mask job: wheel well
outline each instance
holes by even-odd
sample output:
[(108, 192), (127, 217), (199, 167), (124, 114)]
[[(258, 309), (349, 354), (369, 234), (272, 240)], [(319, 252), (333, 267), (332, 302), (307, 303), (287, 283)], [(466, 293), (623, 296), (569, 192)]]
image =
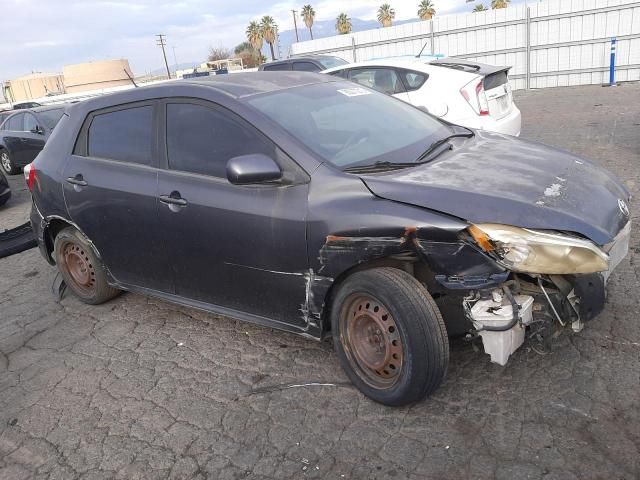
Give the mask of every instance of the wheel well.
[(60, 231), (67, 227), (74, 227), (70, 223), (64, 220), (55, 218), (49, 221), (46, 227), (43, 235), (48, 254), (51, 259), (54, 260), (52, 256), (54, 245), (55, 239)]
[(403, 255), (401, 256), (393, 256), (375, 259), (364, 263), (358, 264), (346, 270), (337, 276), (334, 280), (325, 296), (324, 306), (322, 313), (322, 324), (323, 336), (331, 331), (331, 320), (330, 318), (334, 294), (339, 290), (341, 285), (348, 277), (357, 272), (382, 267), (390, 267), (405, 271), (425, 285), (432, 284), (433, 275), (428, 266), (414, 255)]

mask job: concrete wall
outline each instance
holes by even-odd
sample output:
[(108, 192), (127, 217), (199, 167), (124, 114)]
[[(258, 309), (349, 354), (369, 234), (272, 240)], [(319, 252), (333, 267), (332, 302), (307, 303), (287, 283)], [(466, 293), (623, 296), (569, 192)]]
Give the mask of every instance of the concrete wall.
[(425, 46), (424, 52), (469, 59), (491, 64), (513, 66), (510, 74), (514, 88), (545, 88), (543, 87), (608, 83), (611, 37), (617, 37), (616, 81), (640, 80), (640, 2), (631, 0), (545, 0), (541, 2), (530, 1), (528, 10), (522, 5), (484, 12), (437, 16), (431, 21), (425, 21), (296, 43), (291, 46), (291, 54), (322, 53), (337, 55), (349, 61), (359, 61), (392, 56), (415, 55)]
[(64, 83), (62, 74), (33, 74), (15, 79), (8, 82), (10, 98), (7, 98), (8, 101), (17, 102), (26, 101), (45, 96), (51, 92), (64, 92)]
[(73, 65), (68, 65), (63, 68), (65, 87), (67, 93), (75, 93), (128, 85), (132, 85), (127, 73), (133, 78), (133, 74), (126, 59), (111, 60), (92, 62)]

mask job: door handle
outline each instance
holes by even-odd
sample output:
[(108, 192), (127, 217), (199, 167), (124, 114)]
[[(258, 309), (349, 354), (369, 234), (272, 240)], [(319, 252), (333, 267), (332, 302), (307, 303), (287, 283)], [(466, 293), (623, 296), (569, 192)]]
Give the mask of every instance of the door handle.
[(162, 203), (169, 205), (174, 205), (178, 206), (183, 207), (187, 206), (188, 202), (184, 199), (178, 196), (165, 195), (161, 195), (159, 198)]
[(71, 184), (75, 186), (85, 187), (88, 186), (88, 182), (84, 180), (82, 175), (79, 174), (74, 177), (68, 177), (66, 181)]
[(23, 143), (27, 143), (28, 139), (24, 138), (20, 138), (20, 141)]

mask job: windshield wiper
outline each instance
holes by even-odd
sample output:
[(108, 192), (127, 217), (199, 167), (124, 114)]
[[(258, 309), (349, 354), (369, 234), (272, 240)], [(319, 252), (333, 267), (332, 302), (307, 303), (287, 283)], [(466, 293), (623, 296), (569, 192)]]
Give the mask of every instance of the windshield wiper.
[(447, 141), (453, 138), (461, 137), (468, 138), (474, 136), (473, 132), (469, 131), (468, 133), (454, 133), (438, 140), (434, 142), (416, 159), (415, 163), (427, 163), (446, 151), (450, 150), (453, 146)]
[(344, 172), (353, 173), (366, 173), (399, 169), (413, 167), (417, 165), (415, 162), (411, 162), (401, 163), (385, 161), (378, 161), (372, 164), (363, 165), (350, 167), (343, 169)]

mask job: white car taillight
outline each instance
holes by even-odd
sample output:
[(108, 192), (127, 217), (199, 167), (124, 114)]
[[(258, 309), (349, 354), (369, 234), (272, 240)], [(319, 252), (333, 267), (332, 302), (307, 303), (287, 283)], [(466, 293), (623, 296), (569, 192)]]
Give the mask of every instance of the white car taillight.
[(31, 192), (33, 191), (33, 187), (36, 181), (36, 169), (32, 162), (24, 167), (23, 171), (25, 180), (27, 184), (29, 191)]
[(459, 90), (461, 94), (477, 114), (482, 116), (489, 115), (489, 110), (488, 103), (484, 89), (482, 78), (479, 80), (474, 80)]

